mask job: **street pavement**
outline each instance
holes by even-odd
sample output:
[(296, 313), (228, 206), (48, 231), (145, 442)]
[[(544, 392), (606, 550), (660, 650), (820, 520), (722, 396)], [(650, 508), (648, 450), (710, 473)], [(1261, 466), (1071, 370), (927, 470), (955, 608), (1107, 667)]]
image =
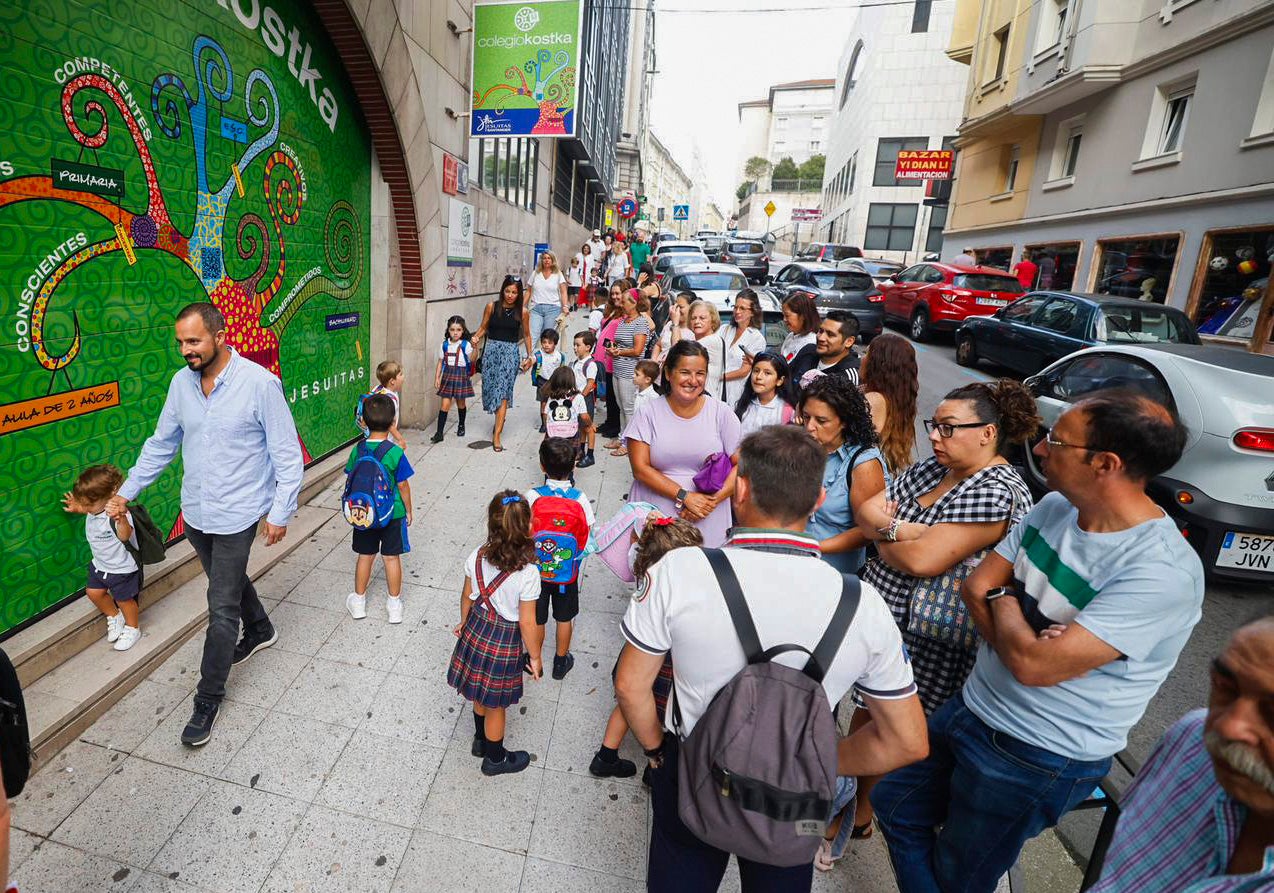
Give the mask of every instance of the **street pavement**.
[[(428, 444), (429, 431), (407, 431), (415, 517), (412, 552), (404, 556), (406, 620), (395, 627), (384, 622), (384, 581), (379, 565), (369, 593), (369, 617), (355, 622), (343, 608), (354, 570), (348, 525), (338, 516), (257, 582), (281, 640), (232, 671), (225, 705), (209, 745), (191, 750), (177, 743), (198, 675), (201, 632), (35, 776), (13, 805), (12, 874), (23, 891), (414, 891), (635, 891), (643, 889), (649, 801), (638, 780), (595, 780), (586, 772), (614, 700), (609, 673), (622, 644), (619, 623), (629, 591), (599, 564), (585, 570), (574, 642), (577, 664), (565, 681), (527, 681), (524, 702), (509, 711), (507, 745), (531, 751), (534, 763), (522, 774), (487, 780), (470, 754), (469, 708), (444, 682), (453, 642), (465, 556), (485, 537), (485, 507), (494, 491), (538, 485), (536, 407), (522, 381), (500, 454), (467, 446), (490, 437), (490, 418), (474, 400), (466, 442), (449, 435), (439, 446)], [(1210, 592), (1207, 615), (1180, 667), (1139, 728), (1139, 741), (1148, 744), (1176, 716), (1203, 701), (1205, 663), (1231, 628), (1252, 613), (1271, 610), (1271, 598)], [(878, 836), (857, 843), (831, 874), (816, 877), (814, 890), (886, 893), (896, 889)], [(1055, 835), (1048, 833), (1029, 844), (1022, 861), (1030, 890), (1075, 891), (1080, 874)], [(626, 461), (601, 452), (596, 467), (579, 471), (577, 480), (605, 519), (622, 504), (631, 479)], [(949, 346), (920, 346), (922, 418), (952, 384), (980, 375), (953, 365)], [(343, 481), (337, 481), (313, 502), (335, 509)], [(640, 750), (629, 740), (622, 753), (640, 762)], [(722, 890), (739, 889), (733, 866)], [(554, 627), (550, 624), (544, 654), (552, 654)]]

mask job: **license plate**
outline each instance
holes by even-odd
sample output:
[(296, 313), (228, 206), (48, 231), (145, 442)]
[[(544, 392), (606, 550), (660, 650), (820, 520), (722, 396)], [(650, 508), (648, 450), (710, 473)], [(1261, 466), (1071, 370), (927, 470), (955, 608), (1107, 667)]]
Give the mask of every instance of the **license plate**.
[(1008, 301), (1003, 299), (989, 298), (984, 298), (980, 297), (975, 300), (977, 304), (982, 305), (1000, 307), (1007, 306)]
[(1218, 567), (1260, 571), (1274, 574), (1274, 536), (1234, 532), (1230, 531), (1225, 534), (1216, 562)]

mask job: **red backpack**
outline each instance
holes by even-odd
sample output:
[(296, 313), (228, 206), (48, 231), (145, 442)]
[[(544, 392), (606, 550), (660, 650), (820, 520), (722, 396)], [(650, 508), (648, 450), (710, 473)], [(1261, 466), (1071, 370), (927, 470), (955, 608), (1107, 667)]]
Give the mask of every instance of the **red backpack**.
[(543, 581), (556, 584), (569, 584), (576, 581), (589, 535), (589, 527), (583, 507), (577, 500), (582, 494), (576, 488), (558, 490), (547, 486), (535, 487), (537, 498), (532, 507), (532, 534), (535, 545), (536, 557)]

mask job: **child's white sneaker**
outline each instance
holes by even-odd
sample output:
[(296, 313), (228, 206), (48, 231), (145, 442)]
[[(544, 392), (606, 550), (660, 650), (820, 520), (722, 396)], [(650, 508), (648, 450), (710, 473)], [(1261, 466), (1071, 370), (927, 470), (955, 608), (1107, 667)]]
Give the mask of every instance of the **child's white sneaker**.
[(122, 652), (130, 649), (141, 639), (141, 633), (139, 628), (131, 627), (125, 625), (114, 645), (114, 650)]
[(397, 624), (403, 621), (404, 610), (402, 597), (388, 596), (386, 607), (389, 624)]
[(356, 593), (351, 592), (347, 597), (346, 602), (346, 606), (351, 616), (355, 619), (362, 619), (367, 616), (366, 607), (366, 595), (361, 596)]
[(117, 611), (116, 615), (106, 618), (107, 631), (106, 640), (109, 643), (115, 643), (119, 638), (125, 626), (124, 616), (122, 611)]

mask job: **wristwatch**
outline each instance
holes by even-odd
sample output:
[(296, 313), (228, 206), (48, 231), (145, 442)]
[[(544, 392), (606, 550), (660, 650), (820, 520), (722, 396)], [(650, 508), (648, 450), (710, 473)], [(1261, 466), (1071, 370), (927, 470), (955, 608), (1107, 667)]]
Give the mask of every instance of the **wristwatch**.
[(999, 598), (1006, 597), (1012, 597), (1016, 598), (1019, 594), (1017, 589), (1013, 586), (1004, 586), (994, 587), (987, 591), (985, 599), (989, 603)]
[(688, 491), (686, 489), (682, 488), (677, 491), (675, 498), (675, 507), (679, 512), (684, 508), (685, 500), (688, 495)]

